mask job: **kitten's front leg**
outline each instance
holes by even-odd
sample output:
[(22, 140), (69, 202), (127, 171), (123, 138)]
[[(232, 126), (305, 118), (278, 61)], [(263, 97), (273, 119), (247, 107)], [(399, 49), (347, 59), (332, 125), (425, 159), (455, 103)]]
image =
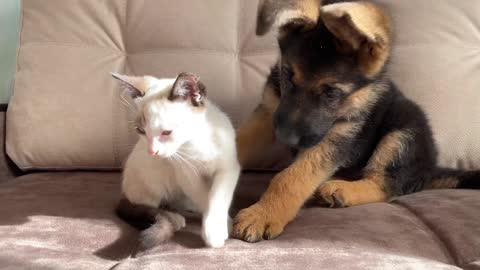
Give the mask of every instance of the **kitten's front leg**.
[(228, 213), (240, 172), (240, 166), (233, 166), (228, 169), (223, 169), (217, 172), (214, 177), (208, 200), (208, 207), (203, 216), (202, 236), (204, 240), (209, 247), (222, 247), (229, 236), (229, 232), (231, 228), (231, 221)]

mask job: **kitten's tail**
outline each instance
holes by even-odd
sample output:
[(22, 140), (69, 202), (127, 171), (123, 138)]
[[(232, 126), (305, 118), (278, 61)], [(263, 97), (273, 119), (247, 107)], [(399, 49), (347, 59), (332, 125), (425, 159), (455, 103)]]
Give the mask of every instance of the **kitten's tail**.
[(466, 171), (451, 169), (442, 168), (438, 168), (433, 174), (427, 182), (424, 189), (480, 189), (480, 170), (470, 171)]
[(184, 227), (185, 227), (185, 218), (181, 215), (175, 212), (165, 210), (131, 203), (128, 199), (122, 197), (116, 209), (116, 212), (119, 217), (134, 227), (140, 230), (143, 230), (141, 234), (140, 241), (141, 247), (145, 250), (158, 245), (166, 241), (172, 237), (174, 233)]

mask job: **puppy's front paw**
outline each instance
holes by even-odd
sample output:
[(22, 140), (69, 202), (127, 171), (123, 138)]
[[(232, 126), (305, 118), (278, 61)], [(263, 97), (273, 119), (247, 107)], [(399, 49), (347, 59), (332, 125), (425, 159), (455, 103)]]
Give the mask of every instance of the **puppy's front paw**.
[(223, 247), (227, 239), (229, 234), (228, 229), (228, 217), (214, 216), (205, 216), (203, 223), (202, 232), (202, 236), (205, 242), (208, 247), (217, 248)]
[(251, 243), (266, 240), (274, 239), (282, 233), (286, 224), (278, 219), (272, 218), (258, 203), (240, 211), (235, 218), (233, 234), (234, 237)]

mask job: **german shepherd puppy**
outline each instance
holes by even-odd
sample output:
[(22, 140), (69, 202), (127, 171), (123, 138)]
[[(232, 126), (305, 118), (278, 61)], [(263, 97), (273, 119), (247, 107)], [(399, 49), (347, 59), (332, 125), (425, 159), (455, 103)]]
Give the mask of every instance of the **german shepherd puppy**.
[(292, 164), (274, 177), (268, 189), (257, 203), (239, 212), (234, 221), (234, 236), (249, 242), (275, 238), (282, 232), (286, 224), (294, 218), (307, 199), (313, 195), (320, 202), (330, 207), (349, 207), (368, 203), (388, 201), (392, 197), (433, 188), (480, 188), (480, 171), (466, 172), (436, 168), (437, 154), (430, 126), (422, 109), (398, 91), (385, 73), (392, 45), (390, 20), (384, 11), (373, 3), (362, 1), (279, 0), (266, 0), (260, 3), (257, 24), (257, 34), (261, 35), (273, 28), (278, 29), (278, 42), (281, 54), (278, 64), (272, 68), (265, 87), (262, 101), (248, 120), (238, 130), (237, 139), (240, 163), (244, 164), (277, 139), (298, 152), (296, 159)]

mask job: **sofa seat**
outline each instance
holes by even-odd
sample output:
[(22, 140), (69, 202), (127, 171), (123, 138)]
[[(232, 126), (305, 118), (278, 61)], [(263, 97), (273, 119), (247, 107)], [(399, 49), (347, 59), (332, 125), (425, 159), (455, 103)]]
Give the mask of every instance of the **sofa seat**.
[[(344, 209), (324, 209), (310, 204), (301, 211), (297, 219), (288, 226), (283, 234), (275, 240), (251, 244), (232, 239), (227, 241), (226, 247), (217, 250), (204, 248), (200, 235), (200, 218), (196, 216), (188, 217), (188, 227), (176, 234), (171, 241), (146, 252), (137, 252), (137, 231), (117, 218), (113, 210), (120, 195), (120, 174), (116, 172), (54, 172), (29, 174), (0, 185), (0, 264), (3, 269), (226, 269), (230, 267), (240, 269), (306, 269), (480, 269), (480, 214), (480, 195), (478, 191), (458, 190), (428, 191), (399, 198), (390, 203), (380, 203)], [(233, 212), (254, 202), (266, 187), (271, 173), (256, 173), (243, 174), (237, 192)]]

